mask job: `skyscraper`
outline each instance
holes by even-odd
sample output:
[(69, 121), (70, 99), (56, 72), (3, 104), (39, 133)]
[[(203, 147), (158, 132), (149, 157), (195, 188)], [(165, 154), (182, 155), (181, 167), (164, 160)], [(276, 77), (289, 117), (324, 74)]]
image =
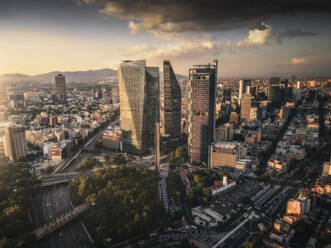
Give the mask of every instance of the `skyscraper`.
[(242, 96), (241, 105), (241, 119), (244, 119), (248, 121), (250, 120), (251, 109), (252, 103), (252, 99), (253, 97), (247, 94), (245, 94)]
[(160, 171), (160, 124), (161, 123), (157, 122), (155, 124), (155, 131), (154, 135), (155, 139), (154, 143), (155, 151), (155, 162), (156, 170), (159, 171)]
[(164, 60), (163, 64), (164, 70), (164, 101), (163, 126), (164, 134), (168, 134), (171, 137), (180, 137), (181, 125), (181, 90), (176, 78), (176, 77), (169, 60)]
[(240, 80), (239, 83), (239, 103), (241, 103), (241, 100), (244, 93), (245, 95), (247, 88), (247, 86), (250, 86), (251, 81), (249, 80)]
[(188, 134), (189, 132), (188, 141), (188, 150), (191, 162), (192, 163), (208, 162), (208, 146), (215, 140), (214, 136), (215, 126), (215, 113), (216, 109), (215, 105), (216, 93), (217, 69), (217, 60), (215, 60), (214, 64), (202, 65), (197, 65), (189, 70), (189, 119)]
[(65, 79), (64, 75), (60, 74), (59, 74), (55, 76), (56, 90), (56, 95), (58, 100), (61, 101), (65, 101), (66, 99), (66, 90)]
[(27, 155), (28, 150), (27, 145), (25, 134), (25, 128), (21, 127), (8, 127), (5, 131), (5, 138), (4, 143), (5, 155), (11, 160), (16, 160)]
[(146, 67), (146, 60), (140, 60), (138, 61), (124, 61), (119, 66), (119, 82), (120, 104), (120, 115), (122, 135), (122, 150), (126, 152), (138, 154), (143, 154), (148, 146), (154, 144), (154, 136), (155, 124), (159, 119), (159, 71), (158, 67)]

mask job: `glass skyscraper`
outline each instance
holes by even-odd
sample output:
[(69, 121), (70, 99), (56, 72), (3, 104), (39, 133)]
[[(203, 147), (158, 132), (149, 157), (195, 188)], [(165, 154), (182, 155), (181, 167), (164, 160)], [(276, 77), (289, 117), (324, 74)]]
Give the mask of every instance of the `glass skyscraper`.
[(66, 99), (66, 88), (65, 79), (64, 75), (60, 74), (59, 74), (55, 76), (56, 90), (56, 95), (58, 100), (61, 101), (65, 101)]
[(197, 65), (189, 70), (189, 100), (188, 141), (188, 150), (191, 162), (192, 163), (197, 163), (208, 162), (208, 153), (209, 145), (215, 140), (214, 136), (215, 126), (215, 106), (217, 74), (217, 60), (215, 60), (214, 64), (202, 65)]
[(146, 60), (140, 60), (138, 61), (125, 61), (120, 64), (119, 69), (119, 82), (120, 104), (120, 115), (122, 135), (122, 150), (125, 152), (137, 154), (141, 154), (145, 153), (148, 146), (153, 145), (154, 141), (154, 136), (155, 124), (159, 119), (159, 71), (158, 67), (146, 67)]
[(181, 90), (176, 78), (176, 76), (172, 68), (171, 64), (169, 60), (164, 60), (163, 65), (164, 71), (163, 69), (164, 77), (164, 103), (163, 122), (163, 126), (164, 134), (170, 135), (170, 137), (180, 137), (181, 127)]

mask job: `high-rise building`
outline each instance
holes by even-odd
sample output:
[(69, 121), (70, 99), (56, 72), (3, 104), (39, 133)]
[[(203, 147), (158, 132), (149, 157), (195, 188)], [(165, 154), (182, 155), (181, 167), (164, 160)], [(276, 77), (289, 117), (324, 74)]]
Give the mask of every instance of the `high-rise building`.
[(60, 74), (59, 74), (55, 76), (56, 89), (56, 93), (57, 99), (61, 101), (65, 101), (66, 99), (66, 88), (65, 79), (64, 75)]
[(164, 69), (163, 74), (164, 72), (164, 104), (163, 119), (162, 117), (163, 123), (163, 130), (164, 134), (170, 135), (170, 137), (180, 137), (181, 125), (181, 89), (177, 81), (176, 77), (169, 60), (164, 60), (163, 65)]
[(253, 97), (249, 95), (244, 94), (241, 101), (241, 119), (244, 119), (248, 121), (250, 120), (251, 113), (252, 99)]
[(247, 88), (247, 86), (250, 86), (251, 82), (250, 80), (240, 80), (239, 83), (239, 103), (241, 103), (241, 100), (244, 93), (245, 95)]
[(191, 162), (194, 163), (208, 162), (208, 147), (215, 139), (215, 115), (216, 107), (215, 107), (217, 72), (217, 60), (215, 60), (214, 64), (202, 65), (197, 65), (189, 70), (189, 100), (188, 141), (188, 150)]
[(160, 171), (160, 124), (161, 123), (157, 122), (155, 124), (155, 145), (154, 143), (155, 149), (155, 162), (156, 170), (159, 171)]
[(232, 92), (231, 88), (224, 88), (223, 91), (223, 102), (227, 101), (231, 101), (231, 96)]
[(231, 141), (233, 138), (234, 128), (232, 123), (226, 123), (216, 128), (216, 141)]
[(5, 135), (4, 146), (5, 154), (9, 159), (13, 161), (17, 160), (21, 157), (25, 157), (27, 155), (28, 151), (26, 139), (25, 134), (25, 128), (21, 127), (8, 127), (5, 131)]
[(153, 145), (154, 141), (154, 137), (155, 123), (159, 121), (159, 67), (146, 67), (146, 60), (139, 60), (137, 61), (124, 61), (119, 66), (119, 82), (120, 104), (120, 115), (122, 135), (122, 150), (126, 152), (137, 154), (143, 154), (150, 145)]
[(272, 106), (276, 107), (280, 107), (283, 100), (284, 93), (283, 89), (279, 86), (271, 86), (269, 87), (268, 96), (268, 100), (271, 101)]

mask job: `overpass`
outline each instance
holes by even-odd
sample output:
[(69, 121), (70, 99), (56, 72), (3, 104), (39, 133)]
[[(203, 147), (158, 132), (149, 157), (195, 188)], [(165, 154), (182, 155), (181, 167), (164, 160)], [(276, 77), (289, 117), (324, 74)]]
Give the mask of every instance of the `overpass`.
[(76, 218), (81, 214), (87, 210), (87, 205), (83, 204), (74, 208), (68, 212), (48, 222), (34, 230), (32, 233), (35, 236), (37, 240), (39, 240), (45, 237), (63, 226)]
[(92, 175), (93, 173), (93, 171), (88, 171), (84, 172), (74, 172), (62, 173), (53, 175), (43, 176), (42, 180), (41, 181), (41, 186), (44, 187), (50, 186), (58, 184), (65, 183), (69, 182), (73, 178), (85, 175)]

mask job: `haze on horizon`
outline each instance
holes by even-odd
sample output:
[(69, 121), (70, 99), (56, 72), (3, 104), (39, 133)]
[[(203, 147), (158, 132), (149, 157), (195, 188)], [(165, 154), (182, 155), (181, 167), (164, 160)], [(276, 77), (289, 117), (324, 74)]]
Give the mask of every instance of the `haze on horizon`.
[(163, 59), (170, 59), (176, 72), (187, 76), (188, 69), (191, 65), (211, 62), (215, 57), (220, 60), (220, 72), (221, 76), (263, 75), (274, 72), (285, 73), (310, 73), (314, 75), (330, 75), (331, 53), (331, 5), (328, 1), (304, 0), (282, 1), (255, 1), (251, 3), (242, 0), (198, 1), (183, 0), (153, 1), (146, 0), (134, 1), (128, 5), (126, 0), (37, 0), (31, 1), (3, 0), (0, 4), (0, 28), (1, 32), (0, 43), (0, 74), (11, 73), (20, 73), (32, 75), (53, 71), (74, 71), (107, 68), (117, 69), (119, 62), (124, 59), (147, 59), (147, 64), (161, 67)]

